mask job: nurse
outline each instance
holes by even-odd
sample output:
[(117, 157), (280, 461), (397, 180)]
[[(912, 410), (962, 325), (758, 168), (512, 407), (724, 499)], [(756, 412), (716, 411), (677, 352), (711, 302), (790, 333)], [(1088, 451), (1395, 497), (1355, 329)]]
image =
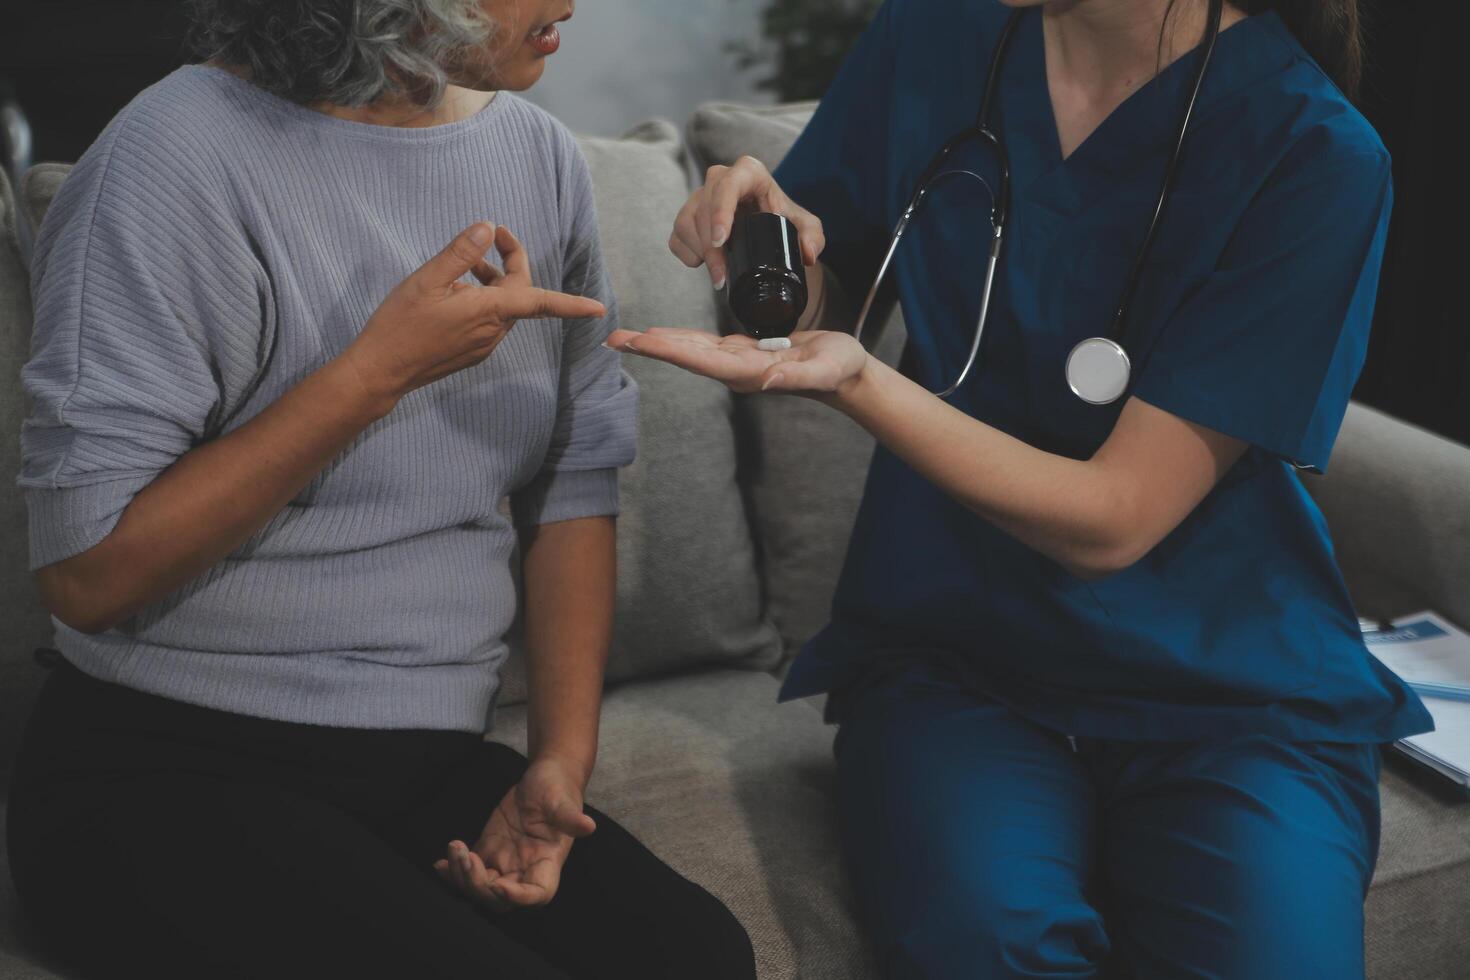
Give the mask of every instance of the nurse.
[[(1113, 404), (1088, 404), (1071, 391), (1064, 367), (1074, 344), (1106, 331), (1141, 247), (1216, 11), (1205, 0), (887, 0), (801, 138), (773, 176), (750, 158), (712, 172), (678, 217), (671, 248), (723, 286), (723, 245), (738, 207), (784, 212), (801, 230), (814, 301), (790, 351), (761, 352), (750, 339), (672, 330), (613, 334), (611, 346), (680, 365), (744, 392), (785, 392), (819, 400), (860, 422), (880, 441), (828, 626), (800, 652), (783, 697), (831, 692), (846, 854), (886, 977), (1354, 978), (1363, 976), (1363, 901), (1374, 867), (1379, 830), (1378, 745), (1431, 727), (1416, 697), (1366, 651), (1325, 527), (1296, 472), (1324, 469), (1365, 352), (1390, 206), (1390, 159), (1350, 99), (1361, 61), (1355, 0), (1254, 0), (1225, 6), (1178, 166), (1177, 182), (1128, 308), (1131, 385)], [(1010, 213), (976, 370), (946, 399), (968, 356), (991, 229), (984, 185), (958, 179), (915, 220), (890, 272), (911, 335), (903, 372), (884, 367), (845, 331), (880, 267), (893, 227), (931, 155), (975, 119), (992, 57), (1012, 15), (1016, 20), (988, 121), (1010, 156)], [(978, 141), (953, 165), (999, 187), (996, 155)]]

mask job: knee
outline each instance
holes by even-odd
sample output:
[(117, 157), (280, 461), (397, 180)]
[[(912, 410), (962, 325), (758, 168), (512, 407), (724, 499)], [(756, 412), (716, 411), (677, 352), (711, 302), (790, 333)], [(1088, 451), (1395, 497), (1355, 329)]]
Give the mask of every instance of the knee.
[(720, 901), (701, 889), (687, 904), (685, 917), (678, 927), (685, 937), (680, 945), (682, 962), (669, 973), (671, 978), (703, 977), (712, 980), (755, 980), (756, 970), (752, 942), (746, 930), (734, 914)]
[(1084, 903), (1028, 904), (1012, 901), (946, 909), (924, 917), (892, 941), (888, 949), (879, 951), (885, 974), (891, 980), (957, 980), (979, 976), (1000, 978), (1069, 977), (1088, 975), (1098, 968), (1108, 953), (1108, 941), (1098, 912)]
[(753, 947), (744, 927), (722, 903), (697, 886), (681, 879), (681, 887), (660, 893), (647, 894), (639, 908), (614, 910), (620, 921), (606, 924), (612, 947), (604, 958), (602, 975), (628, 980), (756, 980)]
[(634, 905), (609, 909), (612, 919), (603, 923), (602, 935), (609, 941), (600, 974), (623, 980), (756, 980), (753, 944), (739, 920), (722, 902), (692, 882), (679, 878), (663, 887), (648, 889)]

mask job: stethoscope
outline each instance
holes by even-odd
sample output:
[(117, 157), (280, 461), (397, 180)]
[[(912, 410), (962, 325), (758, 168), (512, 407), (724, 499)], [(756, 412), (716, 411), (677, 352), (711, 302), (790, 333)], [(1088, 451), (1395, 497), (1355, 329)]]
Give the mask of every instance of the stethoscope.
[[(854, 334), (859, 339), (905, 231), (935, 185), (961, 175), (979, 181), (991, 196), (992, 235), (977, 323), (966, 363), (955, 383), (935, 394), (946, 399), (965, 383), (976, 362), (986, 321), (1010, 202), (1010, 178), (1008, 157), (1002, 141), (988, 126), (997, 83), (1012, 40), (1024, 12), (1016, 11), (1007, 20), (991, 62), (980, 109), (974, 125), (949, 138), (923, 171), (917, 187), (897, 223), (885, 257), (860, 312)], [(1210, 0), (1209, 21), (1189, 100), (1181, 119), (1152, 220), (1106, 334), (1082, 340), (1071, 351), (1066, 362), (1066, 379), (1071, 390), (1083, 401), (1096, 405), (1112, 404), (1129, 388), (1132, 365), (1125, 346), (1129, 322), (1128, 313), (1172, 191), (1187, 131), (1219, 33), (1224, 0)], [(967, 169), (943, 170), (945, 163), (957, 150), (975, 140), (990, 144), (998, 159), (999, 195), (990, 192), (990, 185), (978, 174)]]

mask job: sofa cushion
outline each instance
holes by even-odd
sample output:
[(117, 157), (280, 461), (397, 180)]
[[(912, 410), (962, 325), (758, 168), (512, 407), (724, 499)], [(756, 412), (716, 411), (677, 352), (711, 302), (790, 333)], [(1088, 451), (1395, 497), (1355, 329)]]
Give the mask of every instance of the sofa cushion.
[[(640, 384), (639, 457), (621, 477), (622, 511), (619, 521), (619, 600), (609, 678), (615, 680), (711, 663), (766, 669), (781, 659), (780, 639), (763, 610), (754, 539), (737, 481), (733, 397), (723, 386), (656, 361), (627, 355), (623, 363)], [(605, 254), (624, 327), (681, 326), (716, 331), (715, 299), (704, 277), (685, 268), (666, 247), (673, 220), (688, 195), (686, 159), (678, 131), (668, 123), (650, 122), (619, 139), (582, 138), (579, 142), (591, 168)]]
[(1368, 980), (1442, 980), (1470, 975), (1470, 854), (1470, 802), (1448, 789), (1438, 776), (1423, 771), (1413, 763), (1391, 756), (1381, 780), (1382, 840), (1376, 875), (1365, 906)]
[(20, 469), (18, 432), (27, 410), (20, 383), (20, 371), (29, 354), (30, 302), (27, 275), (21, 260), (17, 236), (15, 200), (4, 172), (0, 170), (0, 780), (9, 766), (17, 737), (43, 676), (32, 659), (34, 649), (51, 642), (52, 631), (48, 615), (43, 614), (28, 565), (25, 509), (14, 480)]
[(21, 179), (20, 199), (19, 204), (21, 214), (32, 232), (38, 230), (46, 212), (72, 167), (68, 163), (39, 163), (27, 170)]
[[(1462, 625), (1470, 625), (1470, 509), (1465, 488), (1470, 487), (1470, 449), (1356, 403), (1349, 408), (1326, 476), (1303, 476), (1304, 484), (1320, 505), (1332, 532), (1338, 558), (1356, 606), (1363, 614), (1386, 618), (1432, 607)], [(1470, 802), (1448, 791), (1439, 778), (1390, 753), (1382, 782), (1382, 845), (1375, 882), (1367, 903), (1369, 976), (1426, 980), (1470, 975), (1470, 930), (1464, 925), (1470, 914)]]
[(694, 113), (686, 127), (687, 140), (700, 174), (713, 165), (730, 165), (742, 155), (751, 155), (772, 170), (778, 165), (810, 120), (818, 105), (814, 100), (766, 106), (719, 102), (705, 103)]
[[(641, 386), (639, 457), (621, 476), (622, 512), (619, 521), (618, 615), (607, 677), (615, 681), (712, 663), (766, 670), (781, 659), (781, 640), (763, 610), (754, 541), (737, 481), (733, 397), (720, 385), (657, 362), (627, 356), (625, 366)], [(677, 130), (669, 123), (649, 122), (620, 139), (583, 138), (580, 143), (591, 167), (606, 259), (625, 326), (681, 325), (716, 331), (715, 298), (702, 277), (684, 268), (665, 245), (674, 217), (689, 193), (684, 152)], [(25, 184), (26, 212), (38, 223), (69, 168), (59, 165), (33, 167)], [(512, 637), (512, 656), (505, 670), (501, 704), (519, 703), (525, 696), (524, 667), (516, 638)], [(14, 490), (0, 488), (8, 506)]]
[[(712, 663), (765, 670), (781, 660), (781, 639), (763, 609), (755, 543), (737, 479), (733, 396), (721, 386), (659, 362), (626, 355), (624, 365), (641, 386), (638, 460), (622, 472), (618, 546), (618, 608), (608, 679), (612, 682)], [(717, 331), (716, 300), (705, 279), (684, 267), (666, 248), (673, 220), (688, 195), (687, 157), (676, 129), (669, 123), (651, 120), (618, 139), (582, 137), (578, 141), (591, 169), (604, 252), (624, 327), (681, 326)], [(513, 642), (500, 704), (518, 704), (525, 698), (524, 665), (518, 640)]]
[(1332, 530), (1339, 561), (1360, 612), (1386, 618), (1431, 607), (1458, 623), (1470, 628), (1470, 449), (1355, 402), (1349, 407), (1326, 476), (1303, 476), (1304, 484), (1319, 503)]
[[(609, 694), (603, 712), (601, 757), (589, 792), (590, 801), (633, 831), (659, 856), (727, 902), (752, 935), (762, 978), (855, 978), (873, 975), (840, 861), (830, 732), (809, 704), (774, 705), (775, 682), (762, 675), (720, 671), (624, 687)], [(1470, 961), (1470, 931), (1464, 928), (1465, 909), (1470, 908), (1470, 836), (1464, 829), (1470, 803), (1456, 803), (1407, 765), (1390, 764), (1382, 777), (1383, 831), (1378, 869), (1367, 903), (1367, 958), (1369, 980), (1447, 980)], [(524, 710), (503, 710), (492, 736), (524, 749)]]
[[(749, 396), (737, 398), (737, 423), (741, 438), (741, 472), (751, 498), (752, 517), (761, 547), (761, 569), (766, 584), (769, 610), (790, 655), (827, 622), (834, 587), (865, 482), (874, 440), (850, 419), (814, 402), (792, 397)], [(747, 153), (774, 170), (811, 117), (815, 102), (766, 107), (711, 102), (698, 109), (687, 126), (688, 140), (700, 173), (713, 164), (727, 165)], [(896, 309), (879, 334), (874, 354), (891, 365), (897, 362), (905, 337), (901, 316)], [(849, 322), (827, 322), (823, 327), (850, 330)]]
[[(750, 932), (762, 980), (857, 980), (877, 976), (859, 929), (841, 863), (831, 757), (832, 734), (809, 703), (776, 704), (777, 682), (766, 674), (720, 670), (624, 686), (609, 693), (603, 706), (600, 755), (588, 800), (634, 833), (665, 861), (724, 901)], [(493, 736), (524, 750), (524, 708), (501, 709)]]

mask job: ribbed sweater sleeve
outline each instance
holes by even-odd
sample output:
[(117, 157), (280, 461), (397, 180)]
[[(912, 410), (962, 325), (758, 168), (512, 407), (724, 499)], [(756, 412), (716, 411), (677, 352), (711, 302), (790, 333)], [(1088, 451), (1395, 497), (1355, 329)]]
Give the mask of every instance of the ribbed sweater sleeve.
[(591, 516), (613, 515), (618, 512), (617, 468), (632, 463), (636, 449), (636, 385), (621, 367), (620, 357), (602, 344), (618, 323), (618, 309), (603, 260), (592, 185), (587, 163), (569, 133), (559, 129), (559, 180), (563, 189), (562, 211), (567, 247), (560, 290), (597, 299), (609, 309), (606, 318), (565, 322), (557, 420), (545, 461), (536, 478), (511, 496), (516, 524), (528, 526)]
[(133, 496), (180, 456), (205, 439), (243, 395), (258, 370), (269, 318), (266, 276), (222, 198), (220, 179), (206, 155), (159, 137), (160, 127), (136, 124), (134, 114), (159, 110), (144, 104), (118, 118), (64, 184), (43, 225), (36, 254), (34, 348), (22, 380), (34, 406), (23, 432), (22, 485), (28, 502), (32, 567), (40, 568), (92, 548), (110, 532)]

